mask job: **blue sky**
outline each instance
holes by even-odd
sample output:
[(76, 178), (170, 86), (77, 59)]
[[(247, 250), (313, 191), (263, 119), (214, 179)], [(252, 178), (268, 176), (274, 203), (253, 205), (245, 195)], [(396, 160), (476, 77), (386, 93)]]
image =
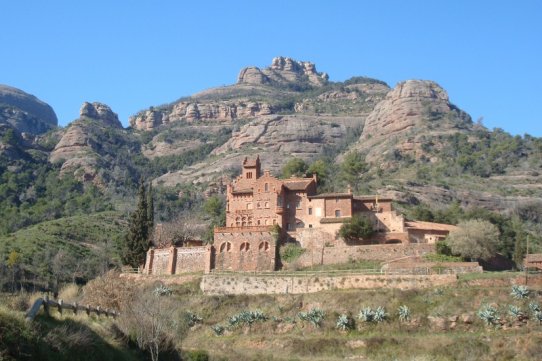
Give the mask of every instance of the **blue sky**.
[(262, 67), (268, 66), (273, 57), (281, 55), (315, 63), (319, 71), (328, 72), (332, 81), (340, 81), (360, 74), (383, 80), (392, 86), (405, 79), (428, 79), (436, 81), (448, 91), (451, 101), (491, 128), (498, 127), (514, 134), (542, 135), (542, 123), (539, 110), (542, 99), (542, 1), (323, 1), (173, 1), (99, 0), (89, 1), (1, 1), (0, 62), (0, 83), (14, 86), (35, 95), (53, 106), (63, 126), (76, 118), (83, 101), (99, 101), (108, 104), (119, 116), (124, 125), (128, 125), (128, 117), (141, 109), (166, 103), (207, 88), (234, 83), (241, 68), (252, 65)]

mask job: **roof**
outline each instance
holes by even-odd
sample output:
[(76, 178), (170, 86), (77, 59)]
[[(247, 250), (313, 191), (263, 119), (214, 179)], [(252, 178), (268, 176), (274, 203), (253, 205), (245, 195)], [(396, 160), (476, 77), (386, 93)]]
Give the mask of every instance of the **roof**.
[(259, 162), (259, 155), (254, 159), (246, 157), (245, 158), (243, 162), (243, 166), (246, 167), (256, 167)]
[(453, 225), (437, 223), (420, 221), (406, 221), (404, 226), (410, 229), (420, 230), (443, 231), (447, 231), (449, 232), (458, 229), (458, 227)]
[(354, 196), (355, 201), (356, 200), (367, 201), (376, 201), (378, 198), (378, 201), (391, 201), (394, 199), (387, 197), (383, 197), (375, 195), (364, 195), (362, 196)]
[(284, 180), (283, 179), (284, 185), (284, 186), (290, 190), (297, 191), (307, 190), (306, 189), (314, 179), (312, 178), (292, 178)]
[(527, 254), (525, 257), (525, 261), (528, 262), (542, 262), (542, 254)]
[(308, 197), (312, 199), (332, 198), (352, 198), (352, 194), (350, 193), (323, 193), (321, 194)]

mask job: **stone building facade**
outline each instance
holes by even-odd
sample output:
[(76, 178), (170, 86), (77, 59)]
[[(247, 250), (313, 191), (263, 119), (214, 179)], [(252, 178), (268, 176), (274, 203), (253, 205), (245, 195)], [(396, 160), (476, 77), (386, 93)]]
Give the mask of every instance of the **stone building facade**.
[[(217, 271), (272, 271), (278, 268), (277, 244), (295, 241), (306, 249), (312, 258), (321, 258), (321, 262), (334, 263), (327, 255), (348, 253), (349, 247), (366, 245), (395, 244), (420, 248), (419, 253), (425, 253), (427, 246), (434, 249), (434, 243), (448, 234), (455, 226), (427, 222), (409, 221), (395, 211), (392, 206), (392, 199), (375, 195), (371, 196), (355, 196), (350, 189), (343, 193), (331, 193), (317, 194), (317, 177), (279, 179), (273, 176), (266, 169), (262, 172), (259, 156), (254, 159), (244, 158), (241, 175), (227, 185), (226, 192), (227, 202), (225, 227), (215, 228), (213, 245), (207, 246), (200, 267), (192, 266), (192, 262), (185, 260), (185, 266), (173, 266), (179, 256), (179, 251), (152, 250), (154, 261), (147, 259), (147, 264), (154, 265), (154, 269), (165, 269), (172, 273), (179, 273), (184, 267), (190, 270), (203, 268), (206, 272)], [(338, 236), (338, 232), (343, 223), (358, 214), (363, 214), (372, 221), (375, 232), (371, 238), (362, 240), (356, 243), (347, 243)], [(379, 251), (375, 249), (380, 258), (386, 259)], [(392, 252), (388, 258), (392, 258), (398, 252)], [(204, 247), (194, 247), (199, 249), (198, 256)], [(154, 274), (160, 271), (147, 271)], [(336, 247), (334, 251), (328, 247)]]

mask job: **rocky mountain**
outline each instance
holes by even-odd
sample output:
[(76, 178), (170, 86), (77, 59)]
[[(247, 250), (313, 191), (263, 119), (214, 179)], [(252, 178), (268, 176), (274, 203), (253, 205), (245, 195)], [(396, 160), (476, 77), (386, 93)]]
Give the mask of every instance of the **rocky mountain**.
[(27, 93), (19, 89), (5, 85), (0, 84), (0, 123), (7, 123), (13, 126), (18, 132), (23, 133), (40, 134), (56, 127), (58, 123), (56, 115), (52, 108), (47, 104), (34, 96)]

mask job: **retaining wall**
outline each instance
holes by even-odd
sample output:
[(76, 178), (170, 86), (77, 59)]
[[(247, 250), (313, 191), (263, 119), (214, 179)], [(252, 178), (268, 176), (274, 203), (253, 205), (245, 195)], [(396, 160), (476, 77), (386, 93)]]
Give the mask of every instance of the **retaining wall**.
[(201, 290), (208, 295), (225, 295), (232, 294), (236, 295), (245, 294), (253, 295), (260, 294), (294, 294), (311, 293), (328, 290), (345, 289), (370, 289), (381, 288), (414, 289), (452, 284), (457, 281), (457, 276), (453, 274), (435, 275), (372, 275), (354, 274), (332, 275), (295, 275), (287, 276), (241, 275), (237, 274), (229, 275), (211, 275), (203, 276), (200, 286)]

